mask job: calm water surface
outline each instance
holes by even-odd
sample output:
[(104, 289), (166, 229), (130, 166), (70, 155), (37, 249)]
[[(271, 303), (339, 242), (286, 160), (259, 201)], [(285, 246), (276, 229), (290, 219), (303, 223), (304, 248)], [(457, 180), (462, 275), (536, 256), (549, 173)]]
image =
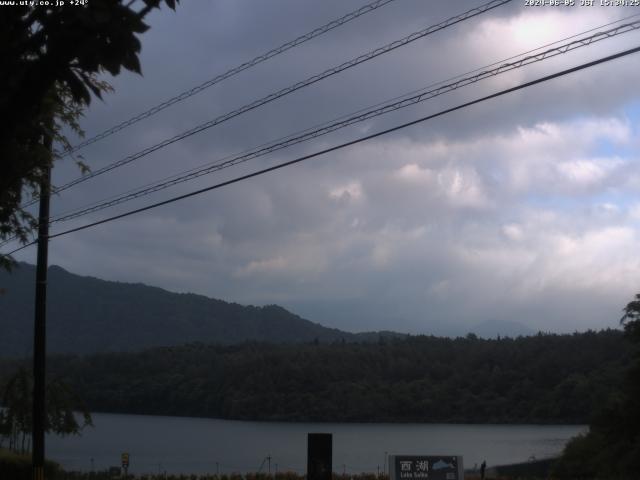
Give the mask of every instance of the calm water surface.
[(306, 435), (310, 432), (333, 433), (333, 471), (351, 473), (383, 471), (386, 454), (434, 454), (463, 455), (465, 468), (470, 468), (486, 459), (488, 466), (525, 461), (531, 457), (541, 458), (556, 455), (571, 437), (587, 430), (582, 426), (479, 425), (423, 424), (370, 424), (249, 422), (192, 418), (110, 414), (93, 414), (95, 428), (86, 429), (81, 437), (47, 437), (47, 457), (56, 460), (68, 469), (90, 471), (119, 465), (121, 452), (130, 453), (130, 473), (208, 473), (253, 472), (269, 468), (265, 458), (271, 455), (271, 470), (304, 472), (306, 467)]

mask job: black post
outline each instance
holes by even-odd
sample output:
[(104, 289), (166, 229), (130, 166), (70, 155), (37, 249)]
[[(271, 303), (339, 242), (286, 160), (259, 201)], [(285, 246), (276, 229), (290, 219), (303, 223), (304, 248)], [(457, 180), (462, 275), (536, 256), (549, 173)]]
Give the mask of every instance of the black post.
[(332, 434), (324, 433), (309, 433), (308, 438), (307, 480), (331, 480), (332, 476)]
[[(46, 300), (47, 282), (49, 218), (50, 181), (51, 169), (49, 165), (46, 170), (40, 185), (39, 214), (36, 285), (34, 335), (33, 370), (34, 379), (33, 396), (33, 422), (32, 429), (33, 443), (32, 460), (33, 470), (33, 480), (44, 480), (45, 436), (46, 411), (45, 406), (46, 337)], [(51, 140), (48, 138), (46, 145), (51, 152)]]

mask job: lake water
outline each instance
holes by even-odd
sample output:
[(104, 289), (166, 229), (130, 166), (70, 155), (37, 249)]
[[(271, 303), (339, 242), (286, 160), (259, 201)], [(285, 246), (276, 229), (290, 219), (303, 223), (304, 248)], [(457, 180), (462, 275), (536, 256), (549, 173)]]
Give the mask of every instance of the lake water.
[(207, 473), (254, 472), (268, 469), (267, 456), (271, 456), (271, 470), (305, 472), (307, 433), (333, 433), (333, 471), (352, 473), (384, 471), (386, 454), (432, 454), (463, 455), (465, 468), (470, 468), (486, 459), (488, 466), (526, 461), (534, 455), (537, 459), (557, 455), (570, 438), (587, 430), (584, 426), (490, 425), (416, 424), (362, 424), (250, 422), (192, 418), (110, 414), (93, 414), (95, 428), (86, 429), (82, 436), (47, 438), (47, 457), (60, 462), (66, 469), (91, 471), (119, 465), (122, 451), (130, 454), (130, 473)]

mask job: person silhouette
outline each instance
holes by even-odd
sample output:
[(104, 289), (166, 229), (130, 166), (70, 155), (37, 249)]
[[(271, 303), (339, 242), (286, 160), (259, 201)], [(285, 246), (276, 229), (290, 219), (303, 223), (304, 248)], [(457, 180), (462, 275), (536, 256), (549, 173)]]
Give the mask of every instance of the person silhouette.
[(480, 467), (480, 475), (481, 480), (483, 480), (485, 479), (486, 461), (484, 459)]

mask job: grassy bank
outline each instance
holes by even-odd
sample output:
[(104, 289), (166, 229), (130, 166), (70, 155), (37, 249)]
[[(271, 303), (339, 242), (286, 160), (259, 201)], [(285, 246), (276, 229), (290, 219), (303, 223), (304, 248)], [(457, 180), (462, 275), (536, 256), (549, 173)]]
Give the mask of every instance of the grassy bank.
[(557, 459), (553, 458), (550, 458), (509, 465), (493, 467), (491, 473), (495, 472), (494, 476), (501, 478), (534, 479), (550, 478), (551, 470)]
[[(5, 449), (0, 449), (0, 479), (5, 480), (32, 480), (31, 456), (18, 454)], [(47, 461), (45, 464), (45, 479), (50, 480), (64, 479), (64, 472), (56, 462)]]
[[(305, 480), (306, 476), (291, 472), (283, 472), (275, 475), (248, 473), (250, 474), (235, 474), (225, 475), (205, 474), (201, 475), (195, 474), (184, 474), (172, 475), (154, 474), (128, 475), (126, 480)], [(46, 480), (124, 480), (124, 476), (114, 476), (106, 472), (66, 472), (58, 467), (53, 469), (50, 468), (45, 476)], [(31, 480), (31, 469), (30, 460), (26, 463), (23, 456), (19, 456), (20, 470), (4, 470), (7, 465), (4, 458), (0, 455), (0, 478), (10, 480)], [(389, 480), (389, 475), (364, 474), (346, 475), (333, 474), (333, 480)], [(513, 480), (534, 477), (497, 475), (499, 476), (487, 476), (486, 480)], [(465, 480), (480, 480), (479, 475), (465, 474)], [(547, 477), (538, 477), (541, 480)]]
[[(254, 474), (239, 475), (241, 474), (223, 475), (218, 476), (209, 474), (201, 475), (194, 474), (170, 475), (147, 474), (139, 475), (128, 475), (126, 480), (305, 480), (306, 476), (294, 473), (283, 473), (278, 475)], [(124, 477), (114, 477), (105, 472), (78, 473), (74, 472), (63, 472), (62, 475), (49, 480), (123, 480)], [(333, 480), (389, 480), (389, 476), (370, 474), (342, 475), (334, 474)], [(533, 480), (533, 477), (489, 476), (488, 476), (487, 475), (486, 480), (517, 480), (526, 478)], [(480, 480), (480, 477), (476, 475), (465, 475), (465, 480)], [(536, 480), (542, 480), (547, 477), (540, 477)]]
[[(129, 474), (126, 480), (305, 480), (306, 476), (293, 472), (280, 472), (270, 475), (265, 473), (227, 474), (218, 475), (212, 474), (166, 474)], [(494, 467), (488, 471), (487, 480), (543, 479), (548, 478), (548, 472), (554, 460), (550, 459), (513, 465)], [(31, 456), (17, 454), (4, 449), (0, 449), (0, 480), (32, 480)], [(114, 476), (107, 471), (95, 472), (71, 472), (65, 471), (55, 462), (47, 461), (45, 468), (45, 480), (123, 480), (123, 476)], [(333, 480), (390, 480), (388, 475), (378, 475), (370, 473), (348, 475), (334, 474)], [(480, 480), (479, 474), (465, 473), (465, 480)]]

